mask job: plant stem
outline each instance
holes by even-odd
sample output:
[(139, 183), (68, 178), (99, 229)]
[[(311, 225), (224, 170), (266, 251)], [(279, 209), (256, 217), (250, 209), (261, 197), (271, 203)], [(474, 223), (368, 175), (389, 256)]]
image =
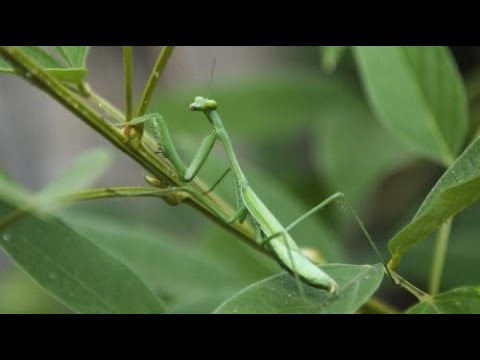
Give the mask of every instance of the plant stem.
[(61, 200), (67, 202), (74, 202), (79, 201), (101, 199), (105, 198), (124, 197), (161, 197), (165, 196), (165, 189), (161, 189), (150, 187), (108, 187), (106, 188), (100, 188), (88, 189), (76, 192), (62, 197)]
[(103, 110), (110, 116), (118, 123), (125, 123), (126, 120), (124, 114), (117, 108), (109, 102), (94, 92), (88, 84), (82, 84), (79, 94), (86, 99), (91, 101), (95, 106)]
[(431, 271), (430, 276), (429, 291), (432, 296), (438, 293), (440, 289), (441, 281), (443, 270), (448, 244), (452, 223), (451, 219), (446, 222), (442, 224), (438, 232), (436, 240)]
[(161, 51), (151, 72), (144, 89), (136, 112), (137, 117), (144, 115), (145, 111), (146, 111), (152, 96), (157, 83), (163, 73), (165, 68), (172, 53), (174, 49), (174, 46), (164, 46)]
[(133, 79), (133, 69), (132, 50), (132, 46), (123, 46), (124, 75), (125, 95), (125, 113), (127, 122), (131, 121), (133, 113), (133, 101), (132, 97)]
[[(138, 163), (149, 173), (155, 177), (162, 180), (168, 185), (181, 187), (186, 185), (179, 179), (178, 175), (167, 160), (158, 157), (147, 147), (142, 144), (135, 146), (124, 137), (121, 131), (105, 121), (101, 115), (89, 106), (70, 89), (47, 73), (27, 56), (20, 48), (13, 46), (0, 46), (0, 55), (13, 66), (18, 75), (47, 93), (119, 149)], [(256, 244), (254, 229), (246, 222), (242, 224), (236, 223), (227, 225), (214, 216), (207, 207), (212, 207), (217, 209), (228, 217), (233, 213), (233, 209), (214, 193), (208, 193), (203, 197), (201, 202), (195, 199), (186, 199), (186, 203), (200, 211), (209, 218), (229, 231), (232, 232), (249, 245), (264, 253), (268, 253), (261, 245)], [(209, 189), (198, 177), (187, 185), (202, 193)], [(101, 104), (108, 104), (102, 100)], [(114, 108), (108, 110), (115, 112)], [(97, 101), (101, 98), (94, 97)]]
[(414, 285), (405, 279), (400, 275), (390, 268), (389, 268), (387, 264), (387, 271), (393, 282), (398, 286), (406, 290), (420, 301), (422, 301), (430, 297), (430, 295), (425, 292)]
[[(94, 91), (91, 88), (88, 84), (84, 84), (80, 94), (87, 99), (91, 101), (98, 107), (104, 110), (109, 115), (114, 119), (111, 119), (120, 124), (125, 124), (125, 118), (122, 112), (116, 107), (108, 101), (100, 96)], [(142, 138), (146, 146), (150, 151), (155, 152), (158, 146), (152, 136), (146, 133)], [(197, 182), (201, 183), (201, 182), (197, 177)], [(171, 169), (172, 173), (175, 170)]]

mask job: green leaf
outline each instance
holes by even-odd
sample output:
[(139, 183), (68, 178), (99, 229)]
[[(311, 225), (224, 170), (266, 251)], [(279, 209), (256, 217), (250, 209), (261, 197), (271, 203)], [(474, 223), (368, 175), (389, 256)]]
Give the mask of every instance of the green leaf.
[[(66, 68), (42, 49), (36, 46), (21, 46), (22, 49), (34, 60), (43, 67), (45, 71), (60, 81), (78, 84), (83, 82), (87, 74), (87, 69), (79, 67)], [(0, 73), (15, 73), (13, 69), (8, 62), (0, 58)]]
[[(72, 68), (68, 69), (63, 69), (47, 68), (49, 69), (44, 69), (47, 73), (59, 80), (64, 82), (68, 82), (76, 84), (82, 83), (85, 78), (87, 74), (87, 70), (85, 69)], [(2, 64), (2, 60), (0, 58), (0, 73), (6, 73), (13, 74), (14, 72), (13, 68), (3, 66), (5, 63)]]
[(199, 251), (209, 257), (211, 262), (226, 271), (234, 273), (246, 280), (246, 285), (253, 283), (280, 272), (282, 270), (274, 260), (255, 250), (242, 242), (235, 236), (222, 228), (205, 224), (204, 231), (199, 234), (197, 243)]
[(26, 189), (22, 186), (17, 184), (10, 179), (2, 172), (0, 172), (0, 201), (1, 201), (18, 208), (22, 208), (26, 206), (31, 203), (34, 199), (34, 194), (30, 191)]
[(0, 173), (0, 199), (13, 206), (19, 208), (26, 208), (38, 215), (45, 214), (45, 212), (53, 212), (65, 204), (61, 201), (61, 197), (91, 185), (106, 170), (112, 159), (111, 153), (103, 149), (93, 149), (85, 152), (76, 159), (58, 177), (53, 180), (41, 191), (35, 194), (10, 180)]
[(348, 48), (347, 46), (321, 46), (321, 65), (323, 70), (328, 73), (334, 72), (342, 56)]
[(72, 67), (85, 68), (86, 60), (91, 46), (55, 46), (56, 49), (69, 64)]
[[(25, 215), (0, 231), (0, 245), (15, 262), (21, 268), (28, 274), (40, 285), (67, 306), (78, 313), (164, 313), (164, 307), (147, 286), (129, 268), (94, 244), (88, 239), (78, 234), (57, 219), (52, 219), (45, 221), (30, 215)], [(14, 210), (10, 207), (0, 204), (0, 218), (7, 216)]]
[(397, 267), (404, 253), (414, 244), (423, 239), (442, 224), (456, 214), (480, 199), (480, 137), (464, 151), (438, 181), (419, 209), (413, 220), (394, 236), (389, 242), (389, 250), (392, 256), (388, 267), (394, 268)]
[(380, 47), (370, 46), (357, 46), (355, 50), (356, 59), (370, 103), (378, 116), (389, 129), (400, 139), (424, 156), (448, 166), (452, 163), (464, 142), (468, 126), (467, 101), (463, 84), (458, 70), (448, 48), (432, 46), (414, 47), (384, 46)]
[(49, 183), (46, 187), (42, 189), (38, 196), (43, 199), (48, 199), (57, 198), (82, 189), (91, 185), (103, 174), (110, 164), (112, 160), (112, 156), (110, 152), (104, 149), (99, 148), (88, 150), (79, 155), (62, 173)]
[(91, 215), (74, 212), (65, 217), (69, 225), (127, 265), (167, 303), (172, 304), (200, 301), (213, 295), (226, 297), (237, 291), (248, 284), (244, 279), (210, 262), (208, 258), (196, 252), (192, 246), (183, 245), (175, 235), (168, 234), (160, 229), (140, 225), (125, 218), (119, 219), (93, 213)]
[(411, 314), (480, 314), (480, 287), (465, 287), (459, 288), (439, 294), (428, 300), (425, 300), (408, 309), (406, 313)]
[(192, 303), (180, 304), (175, 306), (169, 313), (174, 314), (210, 314), (225, 300), (225, 296), (213, 296), (211, 297), (207, 297), (198, 301)]
[(413, 159), (413, 155), (409, 152), (376, 121), (363, 100), (350, 87), (345, 86), (338, 99), (327, 106), (322, 107), (317, 116), (313, 135), (315, 140), (314, 147), (317, 174), (327, 182), (331, 191), (342, 191), (356, 208), (365, 205), (365, 201), (383, 178)]
[(59, 80), (64, 82), (68, 82), (76, 84), (80, 84), (84, 81), (86, 76), (88, 72), (86, 69), (80, 68), (69, 68), (67, 69), (45, 69), (47, 73)]
[(63, 67), (60, 63), (44, 50), (37, 46), (21, 46), (20, 48), (36, 62), (43, 67), (48, 68), (61, 68)]
[(13, 268), (6, 273), (4, 271), (0, 279), (0, 314), (26, 314), (65, 313), (70, 311), (56, 301), (45, 291), (20, 270)]
[(226, 314), (238, 313), (243, 314), (259, 313), (266, 314), (283, 314), (287, 313), (308, 314), (321, 314), (354, 313), (372, 296), (380, 285), (383, 278), (384, 270), (382, 264), (370, 265), (358, 265), (328, 264), (320, 267), (337, 281), (340, 286), (340, 291), (338, 295), (330, 295), (328, 292), (304, 285), (304, 298), (299, 293), (295, 280), (291, 275), (284, 273), (272, 277), (252, 285), (246, 288), (228, 300), (215, 310), (215, 313)]

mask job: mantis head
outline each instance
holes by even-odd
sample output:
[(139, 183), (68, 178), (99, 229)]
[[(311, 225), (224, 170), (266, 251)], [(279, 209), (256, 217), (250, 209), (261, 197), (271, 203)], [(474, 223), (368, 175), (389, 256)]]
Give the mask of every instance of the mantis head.
[(200, 96), (196, 96), (194, 102), (190, 104), (190, 110), (195, 111), (207, 111), (216, 110), (217, 108), (217, 103), (215, 100), (209, 99)]

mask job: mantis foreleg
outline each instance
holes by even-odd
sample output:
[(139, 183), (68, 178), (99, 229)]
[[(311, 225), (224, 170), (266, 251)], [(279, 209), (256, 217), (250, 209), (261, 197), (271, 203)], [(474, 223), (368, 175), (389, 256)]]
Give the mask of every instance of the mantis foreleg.
[(191, 181), (198, 173), (204, 164), (210, 153), (218, 137), (215, 131), (205, 137), (202, 141), (199, 148), (191, 162), (187, 167), (182, 160), (176, 148), (166, 122), (160, 114), (148, 114), (135, 119), (128, 123), (130, 126), (142, 123), (144, 123), (152, 128), (154, 137), (160, 150), (171, 163), (173, 164), (177, 171), (181, 180), (185, 182)]

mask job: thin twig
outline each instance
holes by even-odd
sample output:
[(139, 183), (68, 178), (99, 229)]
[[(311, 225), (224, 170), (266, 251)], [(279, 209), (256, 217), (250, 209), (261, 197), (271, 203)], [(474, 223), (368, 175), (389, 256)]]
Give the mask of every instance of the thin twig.
[(137, 117), (144, 115), (152, 96), (158, 81), (163, 73), (165, 68), (172, 53), (174, 49), (174, 46), (164, 46), (161, 51), (156, 61), (148, 79), (141, 97), (136, 113)]
[(443, 270), (448, 244), (451, 229), (452, 221), (451, 219), (444, 224), (443, 223), (438, 231), (437, 239), (436, 240), (430, 276), (429, 291), (432, 296), (436, 295), (440, 289)]
[(133, 114), (133, 100), (132, 96), (133, 80), (133, 67), (132, 50), (132, 46), (123, 46), (124, 74), (125, 98), (125, 114), (127, 122), (131, 121)]

